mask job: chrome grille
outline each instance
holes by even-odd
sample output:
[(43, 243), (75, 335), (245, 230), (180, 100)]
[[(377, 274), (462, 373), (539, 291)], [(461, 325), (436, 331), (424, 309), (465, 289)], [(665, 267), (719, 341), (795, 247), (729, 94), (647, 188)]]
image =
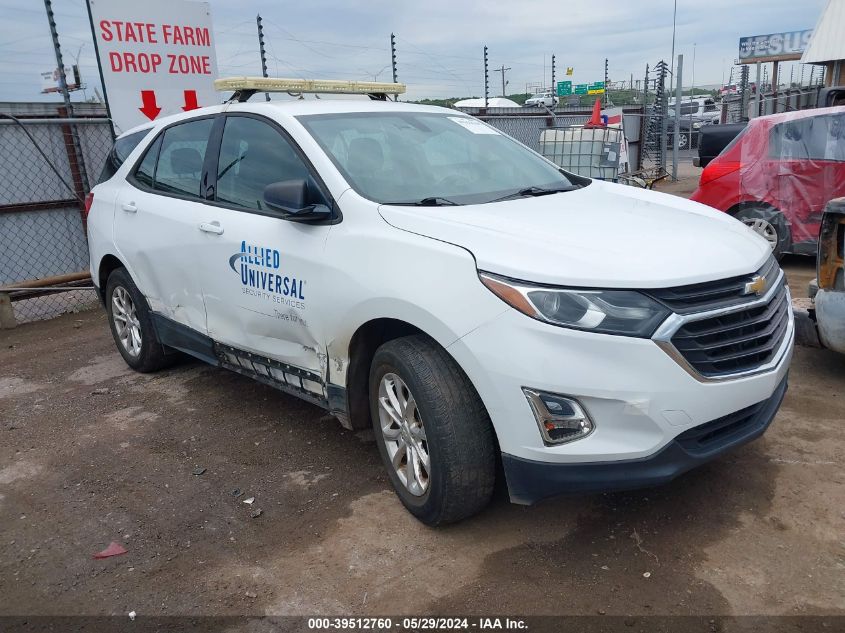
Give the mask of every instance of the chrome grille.
[(774, 257), (770, 257), (762, 267), (754, 273), (732, 277), (727, 279), (669, 288), (645, 291), (651, 296), (665, 305), (674, 312), (680, 314), (687, 314), (731, 306), (748, 302), (749, 298), (744, 292), (746, 284), (750, 282), (758, 275), (772, 280), (778, 277), (780, 270)]
[(670, 344), (696, 372), (705, 377), (721, 377), (752, 371), (772, 361), (780, 348), (787, 333), (789, 324), (789, 295), (783, 274), (776, 268), (778, 276), (776, 282), (771, 286), (766, 300), (750, 300), (746, 297), (747, 306), (715, 311), (709, 315), (705, 313), (697, 320), (694, 315), (687, 317), (671, 335)]

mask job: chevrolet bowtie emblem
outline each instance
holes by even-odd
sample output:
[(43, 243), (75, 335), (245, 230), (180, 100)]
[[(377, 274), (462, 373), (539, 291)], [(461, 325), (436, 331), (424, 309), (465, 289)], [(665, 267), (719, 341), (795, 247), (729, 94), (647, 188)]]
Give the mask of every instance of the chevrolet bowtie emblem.
[(744, 291), (745, 295), (753, 294), (760, 295), (765, 291), (767, 285), (765, 276), (756, 275), (751, 281), (745, 284)]

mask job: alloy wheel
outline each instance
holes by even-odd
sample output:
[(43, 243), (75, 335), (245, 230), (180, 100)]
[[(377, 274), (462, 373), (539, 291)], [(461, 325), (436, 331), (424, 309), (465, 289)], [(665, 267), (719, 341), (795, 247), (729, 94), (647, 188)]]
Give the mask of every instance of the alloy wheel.
[(136, 357), (141, 353), (142, 341), (141, 326), (137, 315), (136, 308), (129, 292), (122, 286), (115, 286), (112, 295), (112, 317), (119, 342), (126, 352), (132, 357)]
[(774, 226), (766, 220), (761, 218), (747, 218), (742, 221), (754, 231), (766, 239), (773, 251), (777, 248), (778, 238), (777, 232)]
[(379, 421), (385, 445), (392, 465), (399, 479), (407, 490), (415, 496), (425, 495), (430, 483), (430, 471), (431, 467), (425, 430), (416, 401), (408, 386), (397, 374), (387, 373), (382, 378), (379, 385), (378, 400)]

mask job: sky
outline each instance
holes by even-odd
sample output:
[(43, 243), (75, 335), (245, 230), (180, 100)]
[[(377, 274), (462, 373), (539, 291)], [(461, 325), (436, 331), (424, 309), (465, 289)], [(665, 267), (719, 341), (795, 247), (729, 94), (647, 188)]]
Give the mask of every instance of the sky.
[[(255, 18), (259, 12), (263, 18), (270, 76), (391, 81), (390, 33), (396, 34), (399, 81), (409, 84), (407, 98), (466, 96), (484, 96), (482, 46), (488, 45), (491, 97), (501, 94), (501, 74), (491, 69), (506, 66), (507, 93), (525, 92), (526, 85), (550, 83), (550, 55), (555, 54), (558, 80), (568, 65), (574, 68), (574, 83), (602, 81), (607, 57), (611, 81), (642, 79), (647, 65), (672, 56), (673, 0), (427, 0), (423, 2), (324, 0), (210, 0), (220, 76), (260, 74)], [(738, 49), (738, 37), (813, 28), (827, 0), (677, 0), (675, 51), (684, 55), (684, 85), (701, 85), (715, 85), (727, 80)], [(41, 95), (40, 73), (56, 68), (45, 10), (41, 0), (0, 0), (0, 101), (55, 101), (58, 97)], [(53, 6), (66, 66), (78, 62), (86, 90), (73, 93), (73, 100), (93, 97), (100, 83), (84, 0), (54, 0)], [(791, 67), (797, 81), (802, 65), (787, 63), (781, 77), (788, 81)]]

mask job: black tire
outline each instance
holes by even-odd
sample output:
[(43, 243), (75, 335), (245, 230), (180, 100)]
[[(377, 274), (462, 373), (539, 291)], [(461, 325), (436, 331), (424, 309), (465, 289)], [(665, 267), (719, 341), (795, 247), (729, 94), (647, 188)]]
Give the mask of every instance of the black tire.
[(773, 254), (779, 261), (785, 254), (791, 250), (792, 244), (791, 230), (788, 221), (782, 212), (770, 206), (763, 204), (758, 205), (750, 205), (742, 207), (734, 213), (733, 217), (749, 226), (753, 225), (756, 220), (762, 220), (774, 230)]
[[(369, 381), (371, 416), (379, 450), (395, 491), (406, 508), (424, 524), (435, 526), (458, 521), (477, 513), (490, 502), (495, 483), (496, 447), (492, 425), (483, 403), (466, 375), (444, 349), (425, 336), (415, 335), (392, 340), (378, 348), (372, 361)], [(379, 390), (382, 378), (391, 373), (400, 377), (413, 395), (424, 428), (430, 465), (427, 488), (423, 494), (415, 495), (404, 485), (391, 461), (379, 416)]]
[[(681, 132), (678, 139), (679, 145), (679, 151), (684, 151), (689, 149), (689, 141), (690, 135), (686, 132)], [(674, 147), (674, 133), (669, 133), (667, 136), (667, 149), (671, 151)]]
[[(117, 348), (128, 365), (136, 371), (143, 373), (153, 372), (171, 365), (176, 359), (176, 355), (168, 352), (167, 348), (159, 343), (147, 304), (146, 300), (137, 287), (125, 268), (116, 268), (108, 278), (105, 291), (105, 305), (108, 316), (109, 324)], [(141, 335), (140, 350), (137, 354), (133, 355), (120, 340), (114, 316), (115, 310), (114, 298), (120, 289), (127, 292), (133, 304)]]

